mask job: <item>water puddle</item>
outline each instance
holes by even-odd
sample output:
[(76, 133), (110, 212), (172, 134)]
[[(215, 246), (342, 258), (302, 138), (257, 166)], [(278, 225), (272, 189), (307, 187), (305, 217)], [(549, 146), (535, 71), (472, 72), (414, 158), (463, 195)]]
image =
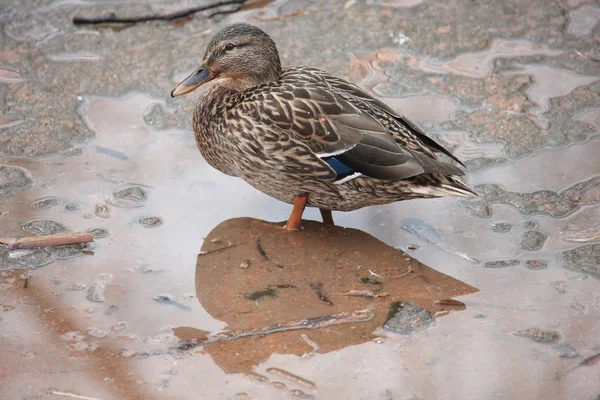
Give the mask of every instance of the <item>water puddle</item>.
[(310, 1), (302, 0), (297, 0), (293, 1), (287, 0), (252, 0), (244, 3), (240, 10), (231, 16), (231, 22), (243, 22), (252, 21), (260, 23), (270, 22), (284, 20), (297, 17), (305, 14), (307, 10), (312, 4)]
[(17, 83), (24, 82), (25, 80), (22, 75), (18, 70), (15, 70), (10, 68), (2, 67), (4, 68), (0, 68), (0, 82), (11, 84), (12, 83)]
[(567, 230), (563, 235), (565, 241), (580, 243), (591, 242), (600, 242), (600, 224), (589, 228), (580, 228), (576, 226), (570, 225)]
[(9, 118), (0, 113), (0, 129), (2, 129), (12, 127), (17, 125), (23, 122), (23, 120)]
[(414, 234), (422, 240), (428, 243), (436, 246), (448, 252), (448, 253), (456, 255), (465, 259), (473, 264), (479, 264), (479, 261), (470, 257), (466, 254), (451, 247), (446, 244), (444, 239), (440, 232), (438, 231), (432, 226), (417, 218), (408, 218), (402, 221), (402, 229)]
[[(444, 131), (443, 134), (445, 143), (451, 148), (453, 149), (453, 154), (455, 155), (464, 162), (480, 160), (483, 162), (492, 162), (495, 160), (505, 160), (506, 152), (506, 146), (503, 142), (497, 141), (492, 141), (480, 143), (475, 142), (469, 138), (469, 134), (467, 132), (457, 131)], [(476, 167), (484, 167), (487, 165), (483, 164)]]
[(51, 35), (59, 32), (60, 30), (52, 25), (47, 19), (40, 16), (31, 15), (24, 18), (23, 17), (10, 21), (4, 28), (4, 30), (9, 37), (16, 41), (27, 42), (36, 42), (44, 39)]
[(583, 36), (590, 35), (600, 20), (600, 8), (592, 5), (585, 5), (577, 9), (569, 11), (569, 16), (570, 22), (567, 31), (570, 34), (577, 36)]
[[(593, 137), (588, 141), (572, 145), (560, 150), (542, 150), (514, 161), (509, 164), (496, 166), (471, 174), (470, 178), (471, 184), (486, 183), (494, 183), (504, 187), (509, 187), (513, 190), (523, 192), (542, 190), (560, 191), (574, 182), (581, 182), (587, 180), (600, 173), (600, 168), (596, 154), (600, 154), (600, 137)], [(576, 168), (562, 168), (557, 172), (556, 165), (567, 166), (572, 164), (573, 160), (578, 160)], [(528, 176), (527, 180), (519, 179), (524, 173)]]
[(573, 119), (584, 122), (594, 126), (596, 133), (600, 133), (600, 109), (589, 109), (576, 114)]
[[(506, 143), (494, 140), (494, 125), (474, 143), (467, 130), (444, 132), (438, 123), (471, 111), (460, 107), (460, 97), (416, 91), (397, 98), (381, 97), (395, 108), (421, 122), (438, 124), (436, 132), (471, 169), (464, 180), (481, 192), (480, 198), (408, 201), (333, 215), (338, 227), (322, 226), (318, 210), (306, 209), (303, 232), (283, 233), (277, 226), (288, 217), (290, 206), (266, 197), (238, 179), (220, 174), (202, 160), (191, 131), (173, 128), (156, 131), (151, 123), (170, 117), (163, 126), (189, 126), (194, 96), (174, 108), (167, 96), (169, 83), (155, 83), (153, 96), (139, 92), (113, 97), (101, 95), (126, 91), (114, 86), (64, 95), (65, 102), (41, 102), (36, 106), (55, 112), (38, 129), (56, 128), (61, 117), (73, 123), (51, 144), (60, 150), (48, 159), (0, 157), (0, 237), (36, 236), (69, 231), (91, 233), (96, 240), (88, 245), (28, 250), (0, 250), (0, 321), (5, 357), (0, 358), (0, 397), (175, 398), (279, 399), (284, 398), (536, 398), (540, 397), (589, 398), (597, 397), (596, 372), (600, 266), (598, 136), (558, 149), (543, 149), (516, 160), (506, 159)], [(88, 68), (63, 70), (80, 64), (107, 74), (114, 66), (106, 57), (122, 43), (138, 43), (147, 36), (171, 45), (155, 47), (152, 60), (132, 54), (150, 75), (165, 82), (173, 78), (172, 56), (192, 50), (182, 38), (196, 32), (204, 43), (221, 22), (194, 19), (179, 27), (146, 23), (127, 30), (76, 31), (37, 10), (32, 14), (15, 14), (0, 34), (21, 42), (25, 50), (6, 52), (0, 82), (19, 83), (33, 70), (35, 76), (74, 75), (59, 81), (72, 88), (90, 77)], [(558, 56), (563, 52), (523, 39), (495, 40), (487, 50), (459, 55), (447, 62), (384, 48), (368, 41), (340, 49), (337, 57), (318, 59), (327, 70), (348, 62), (345, 51), (364, 51), (350, 55), (353, 79), (375, 94), (381, 94), (393, 62), (401, 61), (429, 72), (484, 78), (491, 73), (495, 59), (534, 55)], [(222, 22), (253, 17), (289, 48), (284, 63), (291, 63), (305, 39), (285, 36), (291, 23), (306, 23), (313, 29), (335, 29), (335, 23), (321, 24), (328, 8), (316, 10), (309, 2), (274, 1), (265, 8), (248, 10)], [(526, 65), (511, 74), (532, 75), (535, 81), (527, 94), (539, 107), (597, 78), (543, 65)], [(380, 16), (370, 10), (355, 21), (357, 29), (377, 23), (395, 33), (398, 22), (385, 20), (399, 6), (408, 14), (436, 5), (432, 2), (381, 0), (373, 3), (388, 7)], [(21, 90), (7, 93), (8, 117), (0, 117), (3, 134), (14, 126), (40, 93)], [(556, 123), (583, 122), (600, 131), (599, 109), (586, 105)], [(590, 35), (595, 23), (581, 13), (586, 7), (571, 11), (570, 34)], [(70, 1), (53, 2), (47, 10), (78, 8), (83, 14), (90, 2)], [(82, 120), (93, 138), (72, 145), (71, 135)], [(131, 1), (137, 6), (166, 11), (164, 3)], [(31, 133), (33, 145), (48, 146), (48, 137)], [(498, 96), (511, 92), (512, 87), (498, 87)], [(355, 3), (345, 2), (334, 9), (342, 11)], [(494, 376), (497, 382), (493, 388), (485, 377)], [(350, 15), (362, 9), (357, 2)]]
[(52, 61), (61, 62), (84, 61), (100, 61), (103, 57), (97, 54), (89, 52), (77, 52), (75, 53), (67, 53), (53, 54), (48, 56)]
[(297, 0), (293, 1), (285, 0), (274, 1), (256, 0), (244, 4), (241, 14), (236, 16), (236, 20), (239, 20), (245, 16), (242, 14), (247, 14), (250, 21), (267, 22), (283, 20), (290, 18), (294, 18), (305, 14), (312, 3), (306, 0), (302, 1)]
[(400, 113), (406, 115), (410, 115), (412, 120), (433, 124), (449, 120), (457, 107), (457, 101), (451, 97), (434, 94), (421, 94), (407, 95), (400, 97), (394, 97), (382, 96), (377, 85), (388, 82), (389, 78), (385, 72), (385, 67), (406, 56), (396, 50), (388, 49), (383, 49), (372, 53), (351, 53), (351, 64), (353, 81), (376, 95)]
[(401, 59), (404, 55), (396, 50), (390, 49), (384, 49), (371, 53), (354, 53), (350, 55), (351, 59), (351, 69), (352, 81), (355, 82), (363, 88), (374, 93), (377, 84), (388, 81), (389, 77), (385, 74), (384, 69), (385, 66)]
[[(69, 9), (76, 8), (79, 6), (91, 6), (97, 3), (93, 0), (60, 0), (54, 1), (49, 5), (40, 7), (36, 9), (36, 12), (41, 13), (59, 9)], [(108, 5), (116, 5), (124, 3), (123, 1), (115, 0), (103, 0), (101, 4)], [(133, 5), (137, 3), (144, 3), (144, 0), (127, 0), (125, 3), (129, 5)]]
[(549, 108), (549, 100), (554, 97), (565, 96), (578, 87), (592, 83), (600, 79), (599, 77), (588, 76), (580, 75), (572, 71), (539, 64), (529, 64), (522, 66), (517, 71), (506, 73), (510, 75), (520, 75), (525, 74), (533, 76), (534, 82), (531, 86), (527, 88), (526, 93), (530, 100), (540, 107), (540, 112), (546, 112)]
[(407, 8), (416, 6), (424, 2), (426, 0), (371, 0), (367, 2), (370, 4), (395, 8)]
[(425, 95), (413, 95), (400, 97), (396, 98), (380, 97), (395, 110), (404, 115), (410, 116), (411, 119), (420, 123), (436, 124), (450, 119), (457, 107), (457, 101), (451, 98), (445, 96), (430, 94)]
[(498, 58), (506, 58), (537, 55), (554, 56), (560, 55), (564, 52), (560, 50), (552, 50), (543, 45), (524, 40), (505, 40), (495, 39), (491, 44), (490, 48), (476, 53), (467, 53), (459, 56), (453, 60), (449, 61), (441, 61), (429, 58), (421, 61), (420, 68), (425, 71), (439, 73), (448, 73), (465, 76), (473, 78), (484, 78), (490, 75), (493, 69), (493, 61)]

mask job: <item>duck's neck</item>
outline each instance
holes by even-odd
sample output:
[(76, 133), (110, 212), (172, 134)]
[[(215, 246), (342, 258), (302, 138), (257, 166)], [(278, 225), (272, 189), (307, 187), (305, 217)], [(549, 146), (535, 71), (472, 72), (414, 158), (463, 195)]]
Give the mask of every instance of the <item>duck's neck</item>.
[(210, 82), (200, 97), (193, 116), (193, 124), (196, 142), (200, 152), (208, 163), (212, 166), (225, 174), (237, 176), (237, 165), (234, 159), (227, 157), (228, 152), (227, 147), (229, 131), (225, 120), (225, 116), (231, 105), (238, 91), (226, 86), (220, 85), (216, 82)]
[(212, 118), (218, 118), (228, 103), (231, 97), (237, 93), (238, 91), (226, 86), (220, 85), (219, 82), (211, 82), (199, 98), (196, 112), (200, 112), (204, 117), (209, 116)]
[(224, 89), (236, 92), (240, 92), (262, 84), (270, 81), (271, 79), (267, 77), (260, 75), (251, 75), (244, 73), (228, 73), (219, 77), (214, 83)]

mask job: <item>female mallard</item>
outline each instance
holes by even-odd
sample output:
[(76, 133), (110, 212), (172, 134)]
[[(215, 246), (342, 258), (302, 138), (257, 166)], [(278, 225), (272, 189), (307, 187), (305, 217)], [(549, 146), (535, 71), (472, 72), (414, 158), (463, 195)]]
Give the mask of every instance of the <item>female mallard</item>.
[(301, 66), (282, 68), (275, 43), (260, 29), (249, 24), (239, 23), (224, 28), (210, 41), (200, 67), (176, 87), (171, 93), (173, 97), (190, 92), (211, 81), (210, 87), (201, 96), (194, 113), (193, 125), (199, 150), (209, 164), (223, 173), (239, 177), (263, 193), (294, 206), (287, 224), (287, 230), (299, 230), (303, 211), (307, 205), (320, 208), (325, 223), (333, 223), (331, 210), (346, 211), (408, 199), (450, 196), (476, 196), (471, 190), (452, 176), (465, 174), (457, 166), (438, 160), (434, 152), (442, 152), (464, 166), (457, 158), (426, 135), (421, 128), (359, 87), (316, 68)]

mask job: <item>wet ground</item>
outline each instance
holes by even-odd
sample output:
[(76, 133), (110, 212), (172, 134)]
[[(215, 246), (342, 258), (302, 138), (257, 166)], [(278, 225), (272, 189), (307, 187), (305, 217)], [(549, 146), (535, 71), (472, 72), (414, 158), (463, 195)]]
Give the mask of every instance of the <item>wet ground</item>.
[[(75, 27), (72, 17), (173, 11), (201, 1), (3, 1), (0, 6), (0, 238), (88, 230), (97, 237), (92, 245), (0, 254), (0, 395), (1, 399), (68, 398), (77, 395), (97, 399), (277, 399), (281, 398), (418, 399), (474, 399), (537, 398), (596, 399), (600, 396), (600, 157), (600, 7), (594, 1), (449, 1), (444, 3), (422, 0), (278, 1), (207, 21), (198, 17), (174, 23), (155, 22), (126, 27)], [(356, 81), (420, 123), (469, 166), (467, 181), (481, 196), (475, 200), (418, 200), (334, 215), (337, 224), (350, 230), (309, 223), (297, 240), (271, 233), (272, 224), (286, 219), (290, 207), (260, 194), (242, 182), (212, 170), (197, 152), (190, 124), (195, 97), (171, 99), (167, 93), (196, 66), (209, 39), (220, 27), (237, 20), (248, 20), (264, 28), (277, 41), (284, 64), (310, 64)], [(320, 220), (318, 211), (308, 210), (306, 219)], [(407, 290), (418, 279), (422, 292)]]

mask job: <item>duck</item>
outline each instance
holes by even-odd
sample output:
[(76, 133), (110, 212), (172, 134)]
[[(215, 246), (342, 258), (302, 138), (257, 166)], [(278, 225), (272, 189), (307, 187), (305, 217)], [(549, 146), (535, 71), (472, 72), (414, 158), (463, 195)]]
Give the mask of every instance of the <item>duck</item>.
[[(319, 207), (324, 224), (333, 224), (332, 211), (349, 211), (411, 199), (447, 197), (474, 197), (478, 195), (457, 178), (464, 175), (463, 163), (449, 151), (428, 136), (421, 127), (359, 86), (318, 68), (307, 66), (282, 67), (277, 46), (268, 34), (258, 27), (247, 23), (236, 23), (225, 27), (210, 40), (200, 65), (171, 91), (171, 97), (184, 95), (204, 86), (193, 113), (193, 129), (199, 151), (208, 164), (225, 174), (238, 177), (265, 194), (293, 206), (285, 227), (289, 232), (301, 229), (302, 216), (306, 207)], [(451, 160), (445, 161), (437, 157), (442, 153)]]

